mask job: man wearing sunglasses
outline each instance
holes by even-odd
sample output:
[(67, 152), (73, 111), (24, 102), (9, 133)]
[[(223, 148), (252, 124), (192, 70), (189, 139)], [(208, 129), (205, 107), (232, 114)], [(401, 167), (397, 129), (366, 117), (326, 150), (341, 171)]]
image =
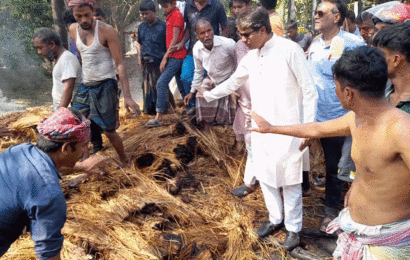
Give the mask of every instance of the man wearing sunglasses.
[[(319, 31), (322, 35), (313, 42), (308, 55), (308, 59), (316, 70), (314, 77), (316, 77), (317, 89), (319, 96), (317, 109), (316, 120), (320, 122), (335, 119), (342, 116), (347, 112), (342, 106), (338, 100), (335, 91), (335, 85), (332, 72), (332, 67), (344, 51), (353, 49), (365, 44), (360, 38), (350, 33), (344, 31), (340, 29), (346, 16), (347, 8), (346, 3), (342, 0), (325, 0), (319, 6), (316, 12), (315, 19), (315, 29)], [(326, 161), (325, 215), (325, 217), (320, 227), (321, 231), (325, 232), (327, 225), (338, 215), (338, 207), (342, 194), (343, 181), (338, 178), (338, 164), (343, 168), (339, 161), (349, 155), (349, 151), (342, 155), (342, 148), (345, 141), (345, 137), (334, 137), (330, 138), (320, 138)]]
[[(269, 122), (274, 122), (280, 125), (287, 125), (293, 122), (314, 122), (317, 94), (303, 50), (298, 44), (284, 38), (277, 36), (272, 32), (268, 13), (263, 7), (249, 10), (238, 18), (237, 26), (243, 41), (251, 50), (241, 60), (235, 73), (227, 80), (210, 91), (199, 88), (207, 103), (228, 95), (242, 87), (245, 82), (249, 80), (252, 109), (265, 115)], [(287, 231), (287, 235), (283, 244), (287, 250), (291, 250), (299, 244), (299, 233), (302, 228), (302, 176), (303, 152), (299, 151), (300, 139), (296, 138), (277, 135), (265, 135), (258, 133), (251, 133), (252, 169), (261, 187), (269, 214), (269, 222), (264, 223), (256, 232), (261, 237), (266, 237), (284, 225)], [(281, 196), (280, 187), (283, 191), (283, 199)]]

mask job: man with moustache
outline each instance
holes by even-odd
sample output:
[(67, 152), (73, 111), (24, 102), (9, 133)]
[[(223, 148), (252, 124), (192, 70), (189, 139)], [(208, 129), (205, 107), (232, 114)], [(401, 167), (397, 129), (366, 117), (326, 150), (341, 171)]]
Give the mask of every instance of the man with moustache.
[(40, 28), (34, 31), (32, 38), (38, 53), (50, 61), (55, 61), (55, 63), (52, 74), (53, 80), (52, 96), (53, 100), (53, 111), (57, 110), (60, 107), (68, 107), (71, 102), (73, 94), (80, 83), (82, 79), (81, 74), (81, 67), (77, 57), (63, 47), (61, 43), (61, 40), (57, 32), (50, 28)]
[[(184, 99), (185, 105), (189, 104), (190, 99), (195, 97), (195, 93), (200, 86), (207, 89), (212, 89), (215, 85), (219, 85), (232, 75), (236, 67), (235, 41), (231, 39), (221, 36), (215, 36), (211, 24), (208, 20), (202, 18), (197, 21), (196, 28), (196, 33), (198, 40), (193, 49), (193, 54), (195, 66), (195, 71), (190, 93)], [(235, 106), (230, 95), (208, 103), (198, 92), (196, 95), (196, 113), (197, 121), (205, 123), (205, 130), (210, 125), (217, 124), (221, 125), (232, 124), (235, 116)], [(205, 69), (207, 72), (207, 76), (204, 76)]]
[(71, 25), (69, 29), (69, 33), (76, 43), (82, 59), (83, 77), (83, 84), (80, 85), (76, 94), (73, 100), (73, 107), (79, 110), (90, 118), (93, 124), (97, 125), (105, 134), (115, 149), (121, 162), (124, 166), (129, 163), (129, 159), (125, 153), (123, 143), (121, 138), (116, 131), (116, 126), (117, 116), (116, 109), (118, 102), (118, 87), (116, 77), (116, 68), (120, 80), (124, 97), (124, 104), (126, 109), (132, 108), (135, 114), (139, 117), (140, 113), (139, 107), (131, 97), (128, 78), (122, 55), (118, 33), (110, 25), (93, 19), (95, 6), (95, 1), (91, 0), (69, 0), (68, 5), (72, 10), (77, 23)]
[[(242, 59), (233, 75), (210, 91), (199, 90), (208, 102), (227, 96), (243, 86), (245, 82), (249, 80), (253, 112), (258, 111), (268, 117), (268, 121), (281, 125), (287, 125), (293, 122), (314, 122), (317, 94), (304, 53), (300, 46), (290, 40), (277, 36), (272, 32), (268, 12), (263, 8), (259, 7), (248, 11), (239, 17), (237, 24), (242, 39), (251, 50)], [(266, 237), (284, 225), (287, 231), (286, 238), (283, 245), (287, 250), (291, 250), (299, 244), (300, 238), (299, 233), (302, 228), (302, 176), (303, 152), (298, 150), (301, 140), (277, 135), (264, 135), (257, 133), (252, 133), (251, 138), (253, 171), (260, 184), (269, 214), (269, 222), (265, 223), (258, 229), (257, 234), (261, 237)], [(279, 189), (282, 188), (283, 198)]]
[[(344, 22), (347, 9), (347, 6), (344, 0), (325, 0), (318, 6), (315, 16), (315, 29), (321, 32), (321, 36), (314, 40), (310, 47), (308, 55), (308, 59), (317, 72), (313, 74), (316, 78), (318, 95), (316, 121), (321, 122), (338, 118), (347, 113), (338, 100), (335, 91), (336, 86), (333, 78), (332, 67), (345, 51), (364, 45), (364, 42), (358, 37), (340, 29)], [(347, 161), (350, 153), (351, 137), (332, 137), (328, 138), (321, 138), (320, 141), (323, 149), (326, 162), (325, 214), (325, 216), (320, 227), (321, 232), (325, 232), (327, 225), (338, 215), (338, 208), (342, 195), (343, 180), (348, 180), (351, 171), (354, 171), (353, 167), (345, 167), (348, 165), (343, 163), (339, 165), (340, 161)], [(346, 144), (344, 149), (345, 138), (347, 139)], [(339, 167), (341, 174), (338, 176)], [(342, 154), (342, 150), (347, 152)], [(346, 176), (342, 175), (344, 172)]]

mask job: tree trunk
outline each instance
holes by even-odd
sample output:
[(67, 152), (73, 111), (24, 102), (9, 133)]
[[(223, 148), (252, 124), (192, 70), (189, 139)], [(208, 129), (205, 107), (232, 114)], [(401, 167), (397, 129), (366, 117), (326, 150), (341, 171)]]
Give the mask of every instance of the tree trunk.
[(288, 17), (287, 22), (288, 22), (295, 19), (296, 15), (296, 9), (295, 5), (294, 0), (288, 0)]
[(62, 16), (65, 9), (65, 4), (64, 0), (51, 0), (53, 18), (54, 24), (54, 28), (60, 36), (61, 37), (61, 41), (64, 47), (68, 49), (68, 43), (67, 32), (66, 27), (63, 21)]
[(362, 0), (358, 0), (358, 14), (360, 14), (361, 13), (363, 8), (363, 4)]
[(314, 19), (317, 7), (317, 0), (312, 0), (312, 10), (311, 23), (312, 25), (311, 30), (313, 34), (314, 37), (315, 35), (315, 19)]

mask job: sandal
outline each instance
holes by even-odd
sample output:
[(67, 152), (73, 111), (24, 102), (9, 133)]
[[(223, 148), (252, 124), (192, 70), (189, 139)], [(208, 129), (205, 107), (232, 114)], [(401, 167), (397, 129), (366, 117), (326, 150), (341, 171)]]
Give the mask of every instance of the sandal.
[(148, 121), (145, 125), (145, 127), (151, 128), (158, 127), (162, 126), (163, 125), (162, 121), (161, 123), (159, 122), (155, 119), (152, 119)]
[(313, 184), (315, 187), (315, 189), (322, 191), (324, 191), (326, 186), (325, 185), (319, 177), (315, 177), (314, 180)]
[(254, 190), (250, 188), (245, 184), (244, 184), (240, 186), (231, 191), (231, 194), (239, 198), (242, 198), (248, 195), (254, 191)]
[(320, 231), (326, 233), (326, 230), (328, 226), (337, 216), (337, 215), (330, 214), (326, 214), (326, 215), (322, 222), (320, 226)]

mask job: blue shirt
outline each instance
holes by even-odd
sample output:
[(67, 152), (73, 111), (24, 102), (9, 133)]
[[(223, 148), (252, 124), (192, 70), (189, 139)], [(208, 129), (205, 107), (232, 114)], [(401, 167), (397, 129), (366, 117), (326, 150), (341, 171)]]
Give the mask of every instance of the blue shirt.
[[(318, 98), (316, 120), (320, 122), (334, 119), (342, 116), (347, 113), (347, 110), (343, 109), (341, 104), (338, 99), (335, 90), (336, 86), (333, 78), (332, 67), (338, 59), (330, 57), (330, 46), (325, 46), (325, 40), (321, 37), (311, 44), (308, 59), (316, 70), (313, 76), (317, 87), (318, 94)], [(337, 36), (343, 39), (345, 43), (343, 52), (354, 49), (359, 46), (365, 45), (363, 41), (353, 34), (340, 30)]]
[(76, 56), (79, 61), (80, 61), (80, 54), (76, 47), (76, 45), (73, 39), (71, 38), (70, 37), (69, 47), (69, 51)]
[(66, 220), (66, 202), (61, 188), (59, 182), (59, 176), (57, 168), (49, 156), (37, 147), (31, 144), (21, 144), (9, 148), (0, 154), (0, 256), (4, 254), (10, 246), (21, 234), (26, 225), (31, 234), (31, 238), (35, 243), (35, 249), (38, 259), (47, 259), (56, 256), (61, 250), (64, 238), (61, 231)]
[(137, 41), (141, 46), (141, 57), (143, 61), (145, 57), (150, 57), (154, 59), (155, 65), (159, 66), (166, 52), (166, 25), (164, 21), (157, 19), (157, 22), (150, 26), (145, 22), (141, 23), (138, 28), (138, 37)]
[(211, 25), (213, 29), (214, 35), (220, 35), (220, 27), (225, 27), (227, 24), (227, 17), (223, 5), (217, 0), (209, 0), (205, 7), (199, 12), (193, 0), (187, 0), (184, 12), (184, 19), (186, 24), (186, 28), (190, 28), (190, 41), (188, 51), (188, 55), (192, 55), (192, 50), (197, 40), (195, 34), (195, 28), (197, 21), (201, 18), (206, 19), (211, 22)]

